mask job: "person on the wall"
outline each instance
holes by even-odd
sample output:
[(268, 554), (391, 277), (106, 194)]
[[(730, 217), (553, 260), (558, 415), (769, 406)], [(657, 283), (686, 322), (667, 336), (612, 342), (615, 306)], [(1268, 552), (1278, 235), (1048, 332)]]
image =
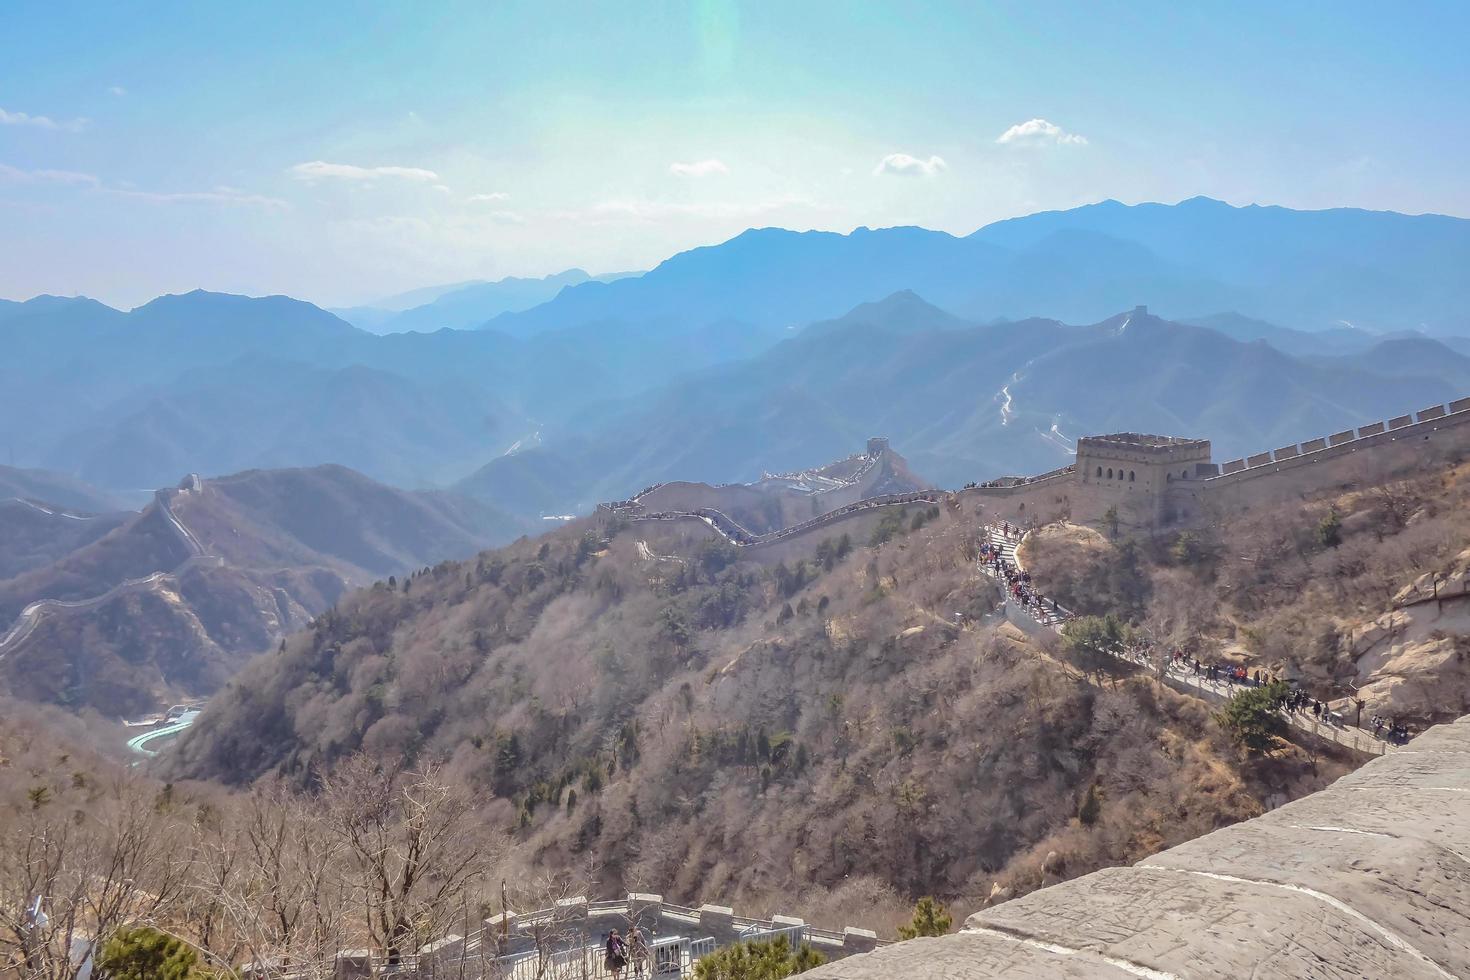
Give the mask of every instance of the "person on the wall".
[(628, 955), (632, 962), (635, 977), (644, 977), (649, 955), (649, 951), (646, 939), (638, 925), (633, 925), (628, 938)]
[(616, 929), (609, 932), (605, 952), (605, 967), (611, 974), (614, 980), (621, 980), (622, 971), (627, 966), (627, 946), (618, 933)]

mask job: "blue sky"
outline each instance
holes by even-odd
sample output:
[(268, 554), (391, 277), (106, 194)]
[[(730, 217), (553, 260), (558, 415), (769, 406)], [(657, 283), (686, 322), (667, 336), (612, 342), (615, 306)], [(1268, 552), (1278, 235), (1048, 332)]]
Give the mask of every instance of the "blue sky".
[(677, 250), (724, 239), (750, 226), (838, 229), (914, 223), (963, 234), (997, 218), (1105, 199), (1173, 201), (1196, 195), (1307, 208), (1346, 206), (1470, 215), (1470, 57), (1470, 3), (1105, 2), (927, 3), (426, 3), (11, 3), (0, 10), (0, 297), (82, 293), (124, 306), (195, 287), (259, 294), (281, 292), (327, 304), (347, 304), (430, 283), (548, 273), (576, 264), (595, 272), (648, 267)]

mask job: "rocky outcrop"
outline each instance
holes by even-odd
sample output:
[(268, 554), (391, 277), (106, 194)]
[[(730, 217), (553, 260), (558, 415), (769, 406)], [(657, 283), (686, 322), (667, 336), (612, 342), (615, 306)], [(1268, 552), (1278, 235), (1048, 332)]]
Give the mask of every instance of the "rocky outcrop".
[(1465, 638), (1470, 635), (1470, 549), (1458, 555), (1445, 571), (1427, 572), (1396, 594), (1392, 610), (1346, 631), (1345, 644), (1356, 668), (1358, 694), (1365, 702), (1365, 711), (1392, 717), (1425, 722), (1470, 712), (1470, 645)]
[(1326, 790), (1153, 856), (1135, 866), (1104, 870), (980, 911), (955, 936), (906, 942), (821, 968), (804, 976), (850, 980), (903, 977), (1028, 980), (1046, 978), (1230, 978), (1375, 977), (1436, 980), (1470, 974), (1470, 717), (1419, 735), (1410, 748), (1373, 760)]
[(1470, 589), (1470, 548), (1459, 554), (1446, 572), (1431, 572), (1423, 574), (1394, 597), (1394, 606), (1403, 607), (1433, 601), (1441, 601), (1463, 597)]
[(1470, 599), (1463, 597), (1439, 602), (1421, 602), (1390, 611), (1348, 632), (1347, 649), (1356, 667), (1358, 694), (1365, 702), (1364, 713), (1423, 722), (1470, 712), (1470, 629)]

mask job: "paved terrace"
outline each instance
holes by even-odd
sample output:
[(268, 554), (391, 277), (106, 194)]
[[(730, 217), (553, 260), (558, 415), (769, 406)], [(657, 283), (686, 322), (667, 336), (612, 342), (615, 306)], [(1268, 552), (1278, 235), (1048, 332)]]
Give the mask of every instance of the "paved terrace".
[[(707, 904), (696, 908), (665, 902), (661, 895), (631, 893), (624, 899), (594, 902), (579, 896), (536, 911), (495, 915), (484, 920), (482, 929), (468, 936), (452, 935), (391, 963), (367, 950), (343, 950), (333, 962), (303, 965), (290, 970), (243, 970), (245, 976), (285, 977), (291, 980), (364, 980), (387, 977), (420, 980), (601, 980), (611, 975), (604, 965), (603, 952), (608, 931), (615, 929), (625, 937), (635, 923), (644, 932), (651, 951), (648, 977), (667, 980), (692, 976), (694, 963), (714, 950), (741, 941), (786, 937), (794, 947), (806, 942), (832, 960), (889, 945), (870, 930), (848, 927), (839, 932), (809, 927), (802, 919), (783, 915), (762, 919), (736, 915), (731, 908)], [(622, 975), (630, 980), (634, 974), (630, 967)]]
[(802, 975), (813, 980), (873, 980), (893, 978), (1044, 980), (1276, 980), (1280, 978), (1382, 978), (1386, 980), (1439, 980), (1470, 976), (1470, 716), (1422, 733), (1411, 746), (1372, 760), (1328, 789), (1153, 856), (1131, 867), (1107, 869), (975, 913), (957, 935), (905, 942)]

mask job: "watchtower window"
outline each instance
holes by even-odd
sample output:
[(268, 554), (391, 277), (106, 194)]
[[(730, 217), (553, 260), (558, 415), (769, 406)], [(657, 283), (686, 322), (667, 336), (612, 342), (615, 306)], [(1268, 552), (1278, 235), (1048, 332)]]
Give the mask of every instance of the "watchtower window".
[(1103, 468), (1099, 465), (1096, 470), (1096, 477), (1101, 478), (1103, 474)]
[(1135, 482), (1135, 471), (1130, 470), (1128, 476), (1129, 482)]
[(1181, 471), (1181, 479), (1187, 479), (1188, 475), (1188, 470), (1183, 470), (1185, 471)]
[(1107, 477), (1109, 480), (1113, 479), (1113, 471), (1110, 467), (1107, 471)]

